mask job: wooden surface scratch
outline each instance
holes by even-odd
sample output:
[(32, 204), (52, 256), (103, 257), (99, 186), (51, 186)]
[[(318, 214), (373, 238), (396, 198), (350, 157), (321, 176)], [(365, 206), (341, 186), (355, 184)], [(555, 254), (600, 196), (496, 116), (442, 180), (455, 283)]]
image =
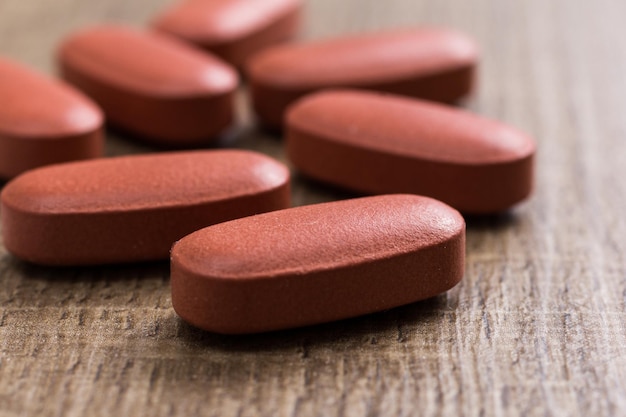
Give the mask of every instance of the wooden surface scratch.
[[(179, 320), (170, 306), (168, 263), (90, 268), (43, 268), (18, 262), (0, 246), (0, 416), (413, 416), (626, 416), (626, 63), (626, 2), (619, 0), (464, 0), (309, 0), (304, 37), (313, 38), (390, 27), (427, 24), (453, 26), (474, 36), (482, 47), (478, 92), (463, 105), (477, 113), (513, 124), (538, 138), (537, 185), (533, 198), (500, 218), (468, 218), (466, 275), (462, 283), (448, 293), (431, 300), (364, 317), (302, 329), (244, 337), (224, 337), (196, 330)], [(49, 1), (1, 0), (0, 5), (0, 53), (54, 74), (53, 53), (61, 37), (81, 26), (106, 20), (142, 26), (167, 0), (63, 0)], [(256, 149), (285, 161), (280, 138), (256, 129), (243, 89), (237, 102), (241, 118), (228, 146)], [(349, 196), (295, 176), (294, 204), (320, 202)], [(110, 133), (106, 149), (109, 155), (155, 151)]]

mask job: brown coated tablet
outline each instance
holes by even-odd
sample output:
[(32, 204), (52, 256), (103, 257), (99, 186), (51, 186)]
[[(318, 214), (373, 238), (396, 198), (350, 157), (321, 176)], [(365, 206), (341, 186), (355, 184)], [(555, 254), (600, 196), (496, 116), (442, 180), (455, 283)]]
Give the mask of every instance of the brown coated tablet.
[(173, 242), (189, 233), (208, 225), (258, 213), (289, 207), (289, 173), (284, 165), (264, 155), (249, 151), (233, 150), (180, 152), (110, 158), (51, 166), (30, 171), (16, 178), (6, 185), (1, 196), (1, 215), (4, 243), (8, 251), (20, 258), (35, 263), (53, 265), (82, 265), (133, 262), (166, 259)]
[(462, 279), (464, 268), (465, 240), (465, 222), (458, 212), (441, 202), (425, 197), (410, 195), (387, 195), (298, 207), (240, 219), (205, 228), (181, 239), (173, 247), (171, 257), (172, 302), (175, 310), (182, 318), (198, 328), (220, 333), (255, 333), (328, 322), (383, 310), (432, 297), (450, 289)]
[(0, 57), (0, 178), (8, 179), (30, 169), (55, 163), (100, 157), (103, 152), (103, 114), (93, 102), (70, 86), (42, 75), (16, 62)]
[(117, 26), (99, 26), (73, 34), (65, 40), (59, 49), (58, 58), (62, 76), (94, 99), (104, 110), (108, 122), (156, 144), (171, 146), (190, 146), (203, 143), (218, 135), (232, 124), (233, 116), (233, 96), (238, 83), (238, 76), (233, 68), (216, 57), (201, 52), (169, 36)]
[(267, 126), (274, 128), (282, 126), (284, 113), (289, 104), (304, 95), (320, 89), (341, 87), (369, 89), (444, 102), (453, 102), (470, 93), (474, 80), (474, 74), (478, 59), (477, 47), (473, 41), (465, 35), (451, 30), (430, 28), (377, 33), (314, 42), (273, 47), (254, 55), (247, 64), (247, 71), (250, 81), (254, 108), (261, 122)]
[(236, 67), (241, 67), (246, 59), (252, 54), (265, 48), (291, 39), (299, 27), (301, 0), (182, 0), (156, 18), (153, 24), (154, 28), (194, 44), (219, 56)]
[(317, 93), (305, 98), (290, 108), (287, 119), (287, 138), (286, 143), (288, 156), (297, 169), (310, 177), (342, 187), (369, 194), (400, 193), (412, 193), (431, 196), (447, 203), (463, 212), (479, 214), (503, 211), (526, 198), (532, 190), (535, 143), (529, 136), (505, 124), (483, 118), (455, 108), (407, 98), (371, 92), (340, 90)]

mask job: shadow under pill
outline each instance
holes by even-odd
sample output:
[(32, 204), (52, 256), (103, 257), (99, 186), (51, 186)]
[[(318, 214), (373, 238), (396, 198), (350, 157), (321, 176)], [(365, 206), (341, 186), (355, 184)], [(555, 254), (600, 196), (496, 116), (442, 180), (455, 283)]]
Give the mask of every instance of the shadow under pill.
[(364, 194), (360, 194), (329, 184), (304, 176), (298, 172), (292, 173), (293, 203), (294, 206), (298, 206), (343, 200), (367, 196)]
[(114, 125), (107, 124), (107, 138), (105, 146), (105, 156), (118, 156), (139, 153), (149, 153), (169, 151), (178, 151), (200, 149), (216, 149), (236, 147), (241, 137), (244, 130), (242, 127), (235, 125), (231, 126), (215, 137), (212, 138), (208, 137), (202, 141), (180, 145), (155, 143), (152, 139), (144, 137)]
[(492, 231), (503, 230), (515, 226), (521, 222), (518, 215), (513, 208), (512, 210), (504, 211), (505, 212), (483, 215), (464, 215), (468, 232), (469, 231), (475, 231), (494, 230)]
[(7, 253), (0, 261), (9, 267), (21, 276), (30, 280), (43, 280), (52, 281), (60, 283), (105, 281), (110, 282), (115, 282), (146, 277), (162, 276), (169, 279), (169, 261), (159, 261), (125, 264), (108, 265), (86, 266), (43, 266), (23, 261)]
[(240, 132), (240, 136), (237, 142), (232, 146), (237, 148), (251, 150), (264, 153), (277, 159), (283, 161), (285, 161), (284, 147), (282, 141), (279, 137), (258, 130), (254, 127), (243, 127)]
[(412, 329), (438, 321), (447, 305), (444, 296), (438, 296), (429, 299), (384, 311), (342, 320), (299, 328), (247, 335), (223, 335), (202, 330), (188, 324), (178, 317), (179, 329), (177, 336), (188, 348), (220, 350), (226, 352), (251, 353), (274, 352), (284, 350), (291, 350), (296, 347), (305, 345), (311, 348), (333, 346), (340, 342), (345, 346), (361, 346), (369, 344), (375, 344), (379, 341), (404, 342), (409, 334), (415, 333)]
[(104, 156), (109, 157), (121, 156), (140, 153), (144, 154), (157, 152), (157, 149), (144, 143), (139, 143), (128, 138), (124, 133), (119, 131), (114, 128), (107, 127), (107, 130), (105, 144)]

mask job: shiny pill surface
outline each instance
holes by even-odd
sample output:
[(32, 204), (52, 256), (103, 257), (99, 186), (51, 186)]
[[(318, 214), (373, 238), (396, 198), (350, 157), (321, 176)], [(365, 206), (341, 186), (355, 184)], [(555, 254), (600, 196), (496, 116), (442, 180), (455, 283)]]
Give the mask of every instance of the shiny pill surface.
[(189, 46), (168, 36), (150, 32), (145, 32), (121, 26), (107, 25), (89, 28), (73, 34), (64, 40), (58, 51), (58, 60), (62, 76), (95, 100), (104, 110), (108, 122), (153, 143), (168, 146), (192, 146), (204, 143), (218, 135), (231, 125), (233, 118), (233, 96), (238, 83), (238, 75), (232, 67), (219, 59)]
[(444, 201), (462, 212), (479, 214), (499, 212), (508, 209), (528, 196), (532, 190), (534, 170), (535, 141), (526, 134), (502, 123), (480, 117), (465, 111), (429, 102), (372, 92), (338, 90), (322, 92), (306, 97), (290, 108), (287, 120), (287, 153), (290, 160), (299, 171), (313, 178), (365, 194), (410, 193), (425, 195)]
[(4, 243), (8, 251), (20, 258), (35, 263), (53, 265), (81, 265), (132, 262), (167, 259), (172, 244), (178, 239), (202, 227), (236, 218), (289, 207), (289, 173), (284, 165), (264, 155), (249, 151), (235, 150), (178, 152), (110, 158), (56, 165), (27, 172), (8, 183), (1, 194), (1, 218)]
[(465, 252), (465, 222), (458, 212), (441, 202), (425, 197), (410, 195), (385, 195), (292, 208), (236, 220), (205, 228), (183, 238), (173, 246), (171, 257), (172, 302), (175, 310), (183, 319), (200, 328), (219, 333), (256, 333), (321, 323), (379, 311), (432, 297), (454, 287), (463, 277)]
[(453, 102), (470, 93), (473, 86), (478, 57), (477, 46), (471, 38), (459, 32), (438, 28), (425, 28), (365, 34), (298, 44), (282, 45), (267, 49), (253, 56), (246, 65), (251, 87), (254, 108), (261, 122), (268, 127), (282, 127), (285, 109), (288, 105), (301, 96), (321, 89), (343, 87), (377, 90), (442, 102)]
[(103, 150), (103, 114), (93, 102), (70, 86), (60, 81), (49, 78), (32, 70), (21, 64), (5, 58), (0, 58), (0, 178), (6, 179), (11, 178), (29, 169), (60, 162), (101, 157)]
[(182, 0), (156, 17), (152, 24), (155, 29), (175, 36), (213, 53), (235, 66), (240, 68), (250, 55), (265, 48), (288, 40), (294, 36), (299, 26), (301, 4), (301, 0)]

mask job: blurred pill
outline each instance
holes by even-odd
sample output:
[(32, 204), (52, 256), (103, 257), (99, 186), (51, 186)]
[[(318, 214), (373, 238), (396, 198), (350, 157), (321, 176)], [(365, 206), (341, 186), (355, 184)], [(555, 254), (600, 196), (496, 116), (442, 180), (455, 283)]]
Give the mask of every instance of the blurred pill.
[(254, 107), (261, 123), (271, 128), (281, 128), (286, 107), (295, 100), (308, 93), (325, 88), (345, 87), (377, 90), (448, 103), (453, 102), (469, 94), (473, 85), (478, 56), (477, 48), (473, 40), (461, 33), (445, 29), (429, 28), (367, 34), (306, 43), (278, 46), (267, 49), (253, 56), (247, 63), (247, 73), (250, 79)]
[(502, 123), (483, 118), (459, 109), (409, 98), (362, 91), (337, 90), (318, 93), (304, 98), (289, 109), (287, 120), (287, 137), (286, 142), (288, 157), (298, 170), (313, 178), (348, 189), (369, 194), (410, 193), (425, 195), (444, 201), (462, 212), (480, 214), (504, 211), (524, 199), (531, 193), (533, 182), (533, 164), (536, 145), (529, 136)]
[(233, 68), (216, 57), (210, 56), (168, 36), (117, 26), (99, 26), (70, 35), (60, 46), (58, 58), (62, 76), (94, 99), (104, 110), (108, 122), (155, 144), (177, 147), (191, 146), (205, 143), (222, 132), (231, 125), (233, 118), (233, 100), (239, 77)]
[(250, 55), (265, 48), (290, 39), (295, 35), (299, 26), (301, 4), (301, 0), (183, 0), (166, 10), (155, 19), (152, 25), (155, 29), (175, 36), (213, 53), (235, 66), (240, 68)]
[(81, 265), (132, 262), (166, 259), (174, 241), (202, 227), (236, 218), (289, 207), (289, 173), (284, 165), (264, 155), (249, 151), (233, 150), (179, 152), (119, 157), (56, 165), (27, 172), (8, 183), (1, 194), (1, 215), (4, 244), (8, 251), (20, 258), (35, 263), (53, 265)]
[(70, 86), (60, 81), (49, 78), (9, 59), (0, 58), (0, 178), (9, 179), (29, 169), (60, 162), (100, 157), (103, 151), (103, 114), (93, 102)]

